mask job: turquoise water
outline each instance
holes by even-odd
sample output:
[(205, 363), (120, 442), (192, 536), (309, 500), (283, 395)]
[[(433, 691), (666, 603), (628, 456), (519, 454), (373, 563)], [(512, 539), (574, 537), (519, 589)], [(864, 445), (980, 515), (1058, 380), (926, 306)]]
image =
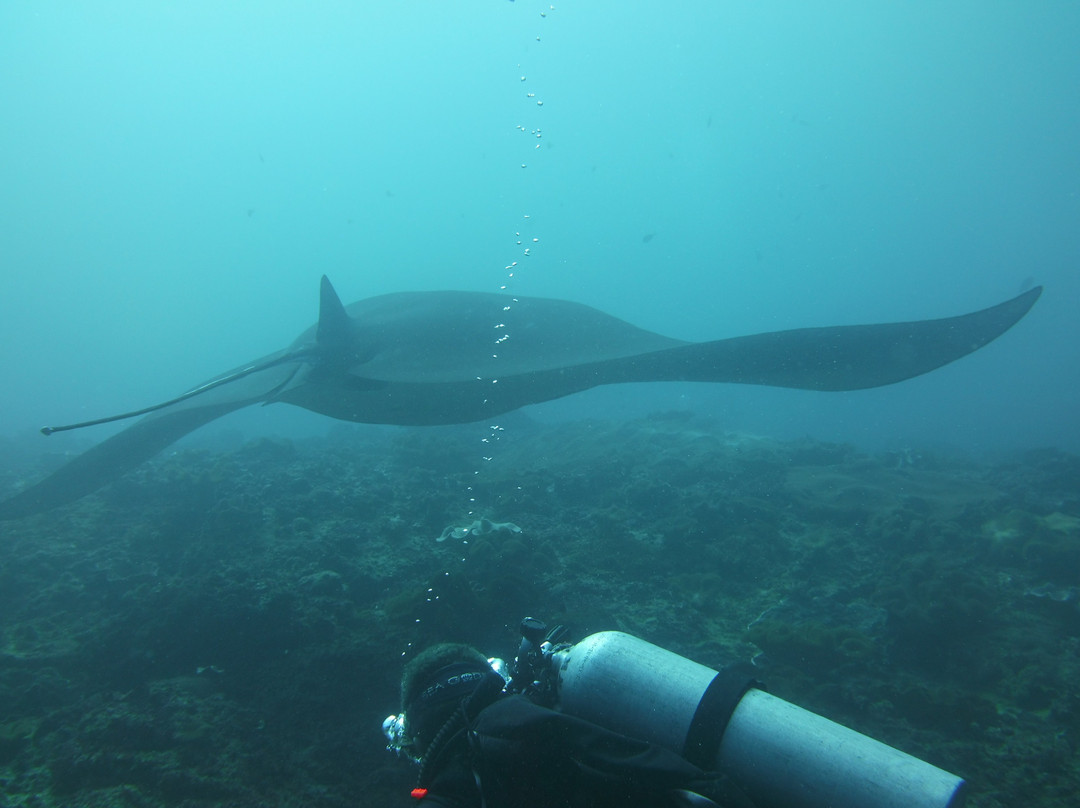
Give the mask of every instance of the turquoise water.
[[(544, 420), (687, 409), (718, 415), (732, 430), (849, 441), (868, 446), (942, 445), (975, 450), (1038, 446), (1080, 448), (1080, 328), (1078, 324), (1080, 225), (1080, 7), (1067, 3), (759, 3), (518, 2), (6, 4), (0, 5), (0, 436), (45, 448), (35, 429), (144, 406), (287, 343), (316, 319), (318, 276), (328, 273), (345, 302), (394, 290), (453, 288), (557, 297), (588, 303), (644, 327), (690, 340), (807, 326), (931, 318), (983, 308), (1038, 282), (1048, 289), (1031, 315), (997, 343), (954, 365), (898, 386), (860, 393), (830, 394), (720, 386), (654, 385), (598, 390), (532, 409)], [(223, 425), (246, 433), (324, 431), (330, 420), (280, 407), (236, 413)], [(111, 433), (50, 437), (48, 451), (67, 451)]]
[[(10, 2), (0, 14), (0, 503), (124, 424), (43, 437), (36, 430), (146, 406), (287, 344), (317, 319), (320, 275), (328, 274), (345, 302), (399, 290), (460, 289), (576, 300), (674, 338), (706, 340), (782, 329), (946, 317), (991, 306), (1039, 283), (1047, 289), (1030, 315), (993, 344), (945, 368), (888, 388), (840, 394), (721, 385), (647, 384), (592, 390), (489, 423), (439, 428), (348, 427), (287, 405), (240, 410), (183, 439), (217, 451), (168, 450), (116, 483), (42, 515), (0, 523), (0, 803), (23, 805), (405, 805), (414, 770), (384, 752), (379, 722), (397, 707), (399, 662), (430, 642), (457, 638), (508, 657), (525, 613), (573, 625), (576, 638), (616, 626), (712, 666), (753, 659), (775, 693), (971, 779), (973, 807), (1068, 805), (1080, 788), (1076, 760), (1080, 407), (1080, 5), (1063, 2), (640, 2), (496, 0), (345, 2)], [(482, 517), (521, 526), (521, 535), (435, 540)]]

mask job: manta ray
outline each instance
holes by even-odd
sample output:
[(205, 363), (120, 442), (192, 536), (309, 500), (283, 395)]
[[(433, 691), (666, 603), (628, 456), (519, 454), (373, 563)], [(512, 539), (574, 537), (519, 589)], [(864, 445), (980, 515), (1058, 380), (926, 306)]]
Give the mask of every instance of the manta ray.
[(0, 503), (0, 520), (20, 518), (72, 502), (134, 468), (186, 434), (230, 412), (254, 404), (286, 403), (346, 421), (402, 425), (456, 424), (483, 420), (528, 405), (560, 398), (601, 385), (635, 382), (683, 381), (764, 385), (824, 391), (848, 391), (893, 384), (928, 372), (975, 351), (1004, 333), (1026, 314), (1041, 293), (1040, 286), (991, 308), (946, 319), (790, 330), (702, 342), (688, 342), (653, 333), (582, 304), (560, 300), (460, 291), (389, 293), (344, 306), (326, 276), (322, 277), (318, 323), (301, 334), (289, 347), (222, 374), (169, 401), (137, 411), (68, 426), (43, 428), (45, 434), (141, 415), (145, 417), (78, 456), (46, 478)]

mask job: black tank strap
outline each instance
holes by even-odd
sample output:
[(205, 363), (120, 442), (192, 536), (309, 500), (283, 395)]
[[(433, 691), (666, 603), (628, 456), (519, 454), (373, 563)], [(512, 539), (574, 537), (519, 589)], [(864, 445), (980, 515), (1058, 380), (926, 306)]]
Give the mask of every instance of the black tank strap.
[(722, 736), (731, 717), (738, 704), (747, 691), (752, 688), (764, 690), (764, 685), (755, 678), (753, 667), (747, 663), (739, 663), (719, 671), (709, 684), (702, 696), (688, 730), (682, 755), (691, 763), (706, 771), (714, 769)]

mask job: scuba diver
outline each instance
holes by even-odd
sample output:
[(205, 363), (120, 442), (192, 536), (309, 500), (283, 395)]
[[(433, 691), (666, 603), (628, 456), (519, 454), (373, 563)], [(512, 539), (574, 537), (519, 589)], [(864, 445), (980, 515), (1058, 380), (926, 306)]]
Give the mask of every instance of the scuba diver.
[(401, 685), (401, 712), (382, 723), (389, 749), (410, 758), (420, 767), (412, 797), (427, 808), (962, 808), (967, 785), (961, 778), (765, 692), (746, 667), (736, 666), (719, 672), (620, 631), (599, 632), (573, 644), (561, 641), (566, 629), (525, 617), (518, 654), (509, 666), (464, 644), (433, 645), (405, 665)]
[[(701, 792), (718, 797), (719, 781), (675, 753), (535, 703), (523, 694), (506, 692), (507, 683), (483, 654), (468, 645), (442, 644), (428, 648), (407, 665), (402, 679), (402, 708), (407, 717), (408, 737), (402, 750), (419, 761), (420, 770), (413, 794), (422, 806), (446, 806), (450, 808), (565, 808), (717, 806)], [(724, 802), (722, 806), (752, 806), (748, 801)]]

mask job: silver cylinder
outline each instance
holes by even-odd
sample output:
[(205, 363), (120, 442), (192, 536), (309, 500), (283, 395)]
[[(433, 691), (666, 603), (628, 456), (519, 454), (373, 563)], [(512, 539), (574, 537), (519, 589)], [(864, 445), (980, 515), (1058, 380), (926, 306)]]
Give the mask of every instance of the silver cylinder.
[(722, 736), (716, 767), (729, 775), (758, 805), (815, 808), (962, 808), (966, 783), (954, 775), (896, 749), (762, 691), (751, 688), (740, 700)]
[[(728, 776), (761, 808), (961, 808), (964, 800), (965, 781), (932, 765), (759, 690), (750, 689), (740, 699), (726, 726), (713, 729), (718, 745), (714, 768)], [(685, 755), (690, 727), (708, 716), (707, 709), (698, 714), (702, 699), (718, 672), (622, 632), (600, 632), (553, 656), (559, 682), (557, 709), (607, 728)]]
[(683, 754), (685, 741), (703, 693), (716, 675), (716, 671), (625, 633), (609, 631), (589, 636), (574, 645), (558, 659), (559, 694), (558, 709), (624, 735), (640, 739)]

